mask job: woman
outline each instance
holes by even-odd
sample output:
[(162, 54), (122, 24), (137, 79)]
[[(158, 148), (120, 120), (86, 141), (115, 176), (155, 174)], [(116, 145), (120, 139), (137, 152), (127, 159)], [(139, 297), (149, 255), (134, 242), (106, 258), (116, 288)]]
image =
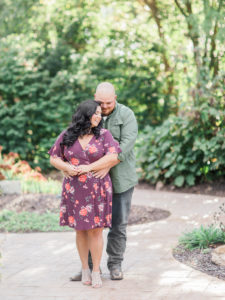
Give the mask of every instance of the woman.
[[(91, 171), (95, 171), (105, 168), (109, 168), (118, 163), (117, 155), (121, 152), (119, 145), (113, 138), (111, 134), (108, 130), (102, 129), (101, 104), (93, 100), (87, 100), (80, 104), (72, 118), (72, 123), (68, 129), (60, 134), (55, 143), (49, 151), (50, 156), (50, 163), (56, 168), (65, 172), (69, 175), (63, 182), (62, 193), (62, 198), (60, 208), (60, 225), (74, 228), (76, 232), (76, 243), (82, 265), (82, 283), (86, 285), (92, 284), (93, 287), (101, 287), (102, 283), (99, 270), (103, 247), (103, 239), (102, 232), (104, 227), (111, 227), (112, 205), (112, 186), (109, 173), (103, 179), (94, 177)], [(88, 264), (88, 253), (90, 249), (93, 263), (93, 270), (91, 275)]]

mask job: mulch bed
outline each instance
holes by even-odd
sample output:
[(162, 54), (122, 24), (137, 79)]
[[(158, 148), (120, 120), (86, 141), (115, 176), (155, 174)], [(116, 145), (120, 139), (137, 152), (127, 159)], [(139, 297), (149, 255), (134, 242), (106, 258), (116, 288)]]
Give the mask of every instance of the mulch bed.
[(177, 247), (173, 249), (173, 257), (180, 262), (197, 270), (220, 279), (225, 280), (225, 266), (223, 266), (217, 265), (213, 263), (211, 257), (211, 253), (213, 250), (213, 248), (209, 248), (204, 250), (196, 249), (192, 250), (186, 249), (183, 246), (179, 245)]
[[(21, 195), (0, 195), (0, 211), (4, 209), (15, 211), (18, 213), (25, 211), (32, 212), (36, 212), (42, 214), (48, 211), (50, 212), (57, 213), (59, 212), (60, 196), (53, 195), (39, 194), (25, 194)], [(162, 209), (154, 208), (147, 206), (132, 205), (130, 214), (128, 224), (129, 225), (141, 224), (160, 220), (166, 218), (170, 216), (170, 212)]]
[(158, 190), (162, 191), (180, 193), (188, 193), (206, 195), (211, 195), (221, 197), (225, 197), (225, 179), (220, 179), (220, 180), (212, 182), (210, 182), (200, 183), (194, 186), (190, 187), (185, 187), (179, 188), (174, 186), (173, 184), (163, 185), (158, 189), (157, 189), (157, 185), (152, 185), (154, 184), (147, 183), (144, 181), (140, 181), (139, 188), (151, 190)]

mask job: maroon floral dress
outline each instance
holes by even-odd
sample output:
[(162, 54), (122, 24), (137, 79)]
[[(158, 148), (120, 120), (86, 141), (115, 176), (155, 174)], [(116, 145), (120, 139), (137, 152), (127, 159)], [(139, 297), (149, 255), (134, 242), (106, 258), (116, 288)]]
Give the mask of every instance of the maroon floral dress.
[[(111, 227), (112, 213), (112, 182), (108, 173), (103, 179), (95, 178), (91, 172), (78, 176), (74, 176), (70, 179), (64, 178), (62, 189), (62, 194), (60, 208), (60, 226), (68, 226), (76, 229), (77, 230), (87, 230), (99, 227)], [(121, 152), (118, 142), (114, 140), (110, 132), (102, 128), (98, 140), (94, 135), (84, 150), (78, 140), (70, 147), (64, 147), (64, 154), (67, 161), (73, 165), (77, 166), (83, 164), (89, 164), (98, 160), (104, 155)], [(60, 144), (62, 141), (65, 130), (59, 136), (54, 144), (48, 153), (52, 156), (62, 158)]]

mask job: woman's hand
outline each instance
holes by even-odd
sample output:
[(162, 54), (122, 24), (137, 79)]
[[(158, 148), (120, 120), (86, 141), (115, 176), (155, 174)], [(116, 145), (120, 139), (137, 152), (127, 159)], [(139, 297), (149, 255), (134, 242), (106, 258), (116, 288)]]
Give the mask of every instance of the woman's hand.
[(80, 165), (76, 168), (79, 175), (90, 172), (91, 171), (91, 167), (90, 164), (88, 165)]
[(70, 176), (74, 176), (78, 175), (78, 168), (75, 166), (68, 164), (67, 163), (66, 171), (65, 169), (66, 174)]

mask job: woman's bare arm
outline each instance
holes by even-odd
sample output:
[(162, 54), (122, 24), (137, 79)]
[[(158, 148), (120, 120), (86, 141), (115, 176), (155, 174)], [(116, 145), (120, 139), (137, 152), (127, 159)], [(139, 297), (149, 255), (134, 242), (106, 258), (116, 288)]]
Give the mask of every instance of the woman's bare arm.
[(70, 163), (65, 162), (60, 158), (59, 157), (55, 157), (51, 156), (50, 159), (50, 164), (54, 166), (56, 169), (66, 172), (71, 176), (76, 176), (78, 172), (77, 173), (77, 168), (75, 166), (68, 164)]

